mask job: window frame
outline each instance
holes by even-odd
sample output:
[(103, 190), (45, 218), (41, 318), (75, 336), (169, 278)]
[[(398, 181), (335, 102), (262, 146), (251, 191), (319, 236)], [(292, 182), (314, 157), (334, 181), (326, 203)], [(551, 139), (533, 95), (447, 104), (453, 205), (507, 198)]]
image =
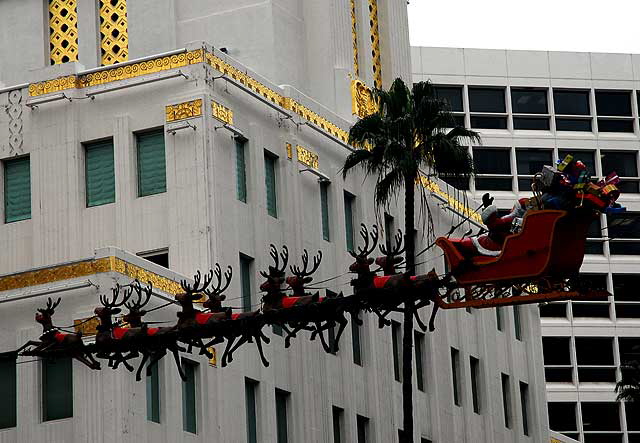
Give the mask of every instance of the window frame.
[[(279, 157), (268, 150), (264, 150), (264, 162), (265, 184), (265, 193), (266, 199), (265, 204), (268, 215), (276, 219), (278, 218), (279, 209), (278, 200), (278, 163)], [(270, 179), (268, 171), (272, 168), (272, 180)], [(269, 203), (273, 200), (273, 204)]]
[[(140, 198), (165, 193), (167, 192), (166, 167), (166, 141), (164, 129), (161, 127), (136, 132), (134, 133), (136, 154), (136, 169), (137, 197)], [(142, 189), (142, 179), (143, 181), (141, 164), (140, 145), (140, 137), (150, 136), (148, 135), (161, 135), (163, 143), (163, 163), (164, 183), (164, 187), (161, 191), (147, 192), (143, 192)], [(114, 180), (115, 178), (115, 145), (114, 147)]]
[[(74, 394), (73, 371), (73, 362), (71, 358), (59, 358), (50, 361), (45, 359), (41, 361), (41, 383), (42, 421), (45, 422), (74, 418)], [(63, 375), (65, 379), (64, 381), (71, 389), (63, 389), (65, 398), (68, 402), (67, 408), (61, 412), (54, 415), (48, 410), (48, 403), (47, 396), (50, 395), (48, 379), (48, 371), (57, 364), (66, 366), (62, 368), (68, 372)], [(55, 385), (59, 387), (59, 379)], [(57, 400), (55, 403), (60, 404)]]
[[(507, 102), (507, 90), (506, 86), (494, 86), (468, 85), (467, 90), (469, 103), (470, 127), (474, 129), (491, 130), (509, 130), (508, 116), (509, 117)], [(479, 90), (490, 91), (488, 90), (502, 91), (503, 105), (504, 111), (500, 112), (488, 111), (474, 111), (473, 99), (472, 99), (474, 91), (481, 91)], [(499, 126), (505, 126), (503, 127), (489, 127), (473, 123), (481, 121), (491, 121), (500, 122)]]
[[(188, 380), (182, 382), (182, 403), (183, 431), (198, 435), (199, 409), (199, 400), (198, 396), (199, 384), (199, 364), (191, 360), (182, 357), (182, 365)], [(187, 389), (191, 390), (191, 385), (193, 389), (193, 400), (192, 405), (187, 405), (187, 399), (190, 394)], [(192, 406), (193, 417), (189, 417), (188, 415), (190, 411), (188, 406)], [(192, 379), (190, 378), (189, 373), (191, 369)], [(190, 420), (193, 421), (193, 429), (191, 426)]]
[[(113, 136), (108, 138), (87, 142), (83, 142), (82, 144), (84, 156), (85, 190), (85, 207), (90, 208), (115, 203), (117, 200), (117, 196), (115, 158), (115, 145)], [(90, 203), (89, 186), (89, 151), (101, 147), (100, 145), (105, 145), (110, 142), (111, 147), (113, 171), (113, 199), (103, 201), (99, 199), (98, 202)]]
[[(4, 223), (6, 224), (19, 222), (32, 219), (33, 211), (31, 169), (31, 158), (30, 154), (3, 159), (2, 164), (3, 179), (2, 183), (3, 187), (3, 200)], [(28, 209), (29, 209), (28, 214), (26, 213), (20, 215), (9, 219), (9, 208), (8, 206), (10, 199), (8, 195), (9, 191), (8, 177), (7, 168), (25, 161), (27, 162), (28, 178), (28, 198), (29, 202)]]
[[(521, 130), (542, 131), (550, 131), (551, 129), (550, 119), (549, 88), (543, 87), (523, 87), (519, 86), (513, 87), (513, 86), (509, 88), (510, 92), (511, 106), (511, 114), (513, 121), (513, 128), (517, 131)], [(518, 92), (533, 91), (540, 91), (544, 93), (546, 112), (515, 112), (516, 104), (514, 101), (514, 91)], [(517, 122), (523, 122), (528, 119), (546, 122), (546, 128), (518, 128)]]
[[(588, 132), (593, 133), (594, 129), (593, 119), (594, 119), (593, 115), (595, 110), (592, 104), (591, 93), (591, 89), (569, 88), (552, 88), (553, 99), (554, 103), (553, 109), (556, 127), (556, 132)], [(556, 110), (556, 92), (561, 93), (576, 93), (585, 94), (587, 99), (587, 114), (569, 114), (561, 113)], [(584, 121), (588, 122), (589, 130), (576, 130), (558, 129), (558, 121), (575, 122), (579, 122)]]

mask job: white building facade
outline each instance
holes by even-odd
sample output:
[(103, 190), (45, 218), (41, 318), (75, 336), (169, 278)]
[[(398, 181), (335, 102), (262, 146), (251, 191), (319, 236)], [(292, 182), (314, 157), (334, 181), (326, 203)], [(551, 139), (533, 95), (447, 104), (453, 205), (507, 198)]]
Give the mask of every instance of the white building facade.
[[(116, 284), (136, 277), (156, 283), (156, 307), (178, 291), (177, 281), (216, 264), (233, 265), (235, 277), (228, 292), (228, 305), (256, 309), (260, 302), (258, 271), (268, 267), (268, 244), (288, 245), (292, 264), (304, 250), (322, 250), (324, 257), (316, 281), (327, 280), (327, 290), (349, 294), (348, 251), (357, 244), (359, 223), (374, 224), (372, 180), (356, 173), (342, 179), (341, 168), (350, 149), (345, 139), (359, 105), (354, 80), (387, 88), (395, 77), (411, 78), (405, 4), (386, 0), (343, 0), (331, 3), (290, 1), (246, 2), (167, 1), (9, 0), (0, 3), (0, 24), (5, 36), (0, 44), (0, 151), (2, 179), (0, 285), (3, 351), (9, 351), (41, 333), (32, 317), (48, 296), (63, 298), (53, 322), (68, 326), (90, 317), (99, 297)], [(368, 317), (361, 328), (348, 328), (335, 355), (324, 353), (319, 345), (299, 336), (289, 350), (274, 332), (266, 352), (271, 366), (264, 368), (251, 344), (243, 347), (229, 367), (212, 367), (206, 359), (187, 355), (191, 381), (183, 385), (168, 357), (153, 378), (137, 383), (126, 370), (93, 372), (75, 362), (53, 365), (28, 359), (1, 361), (3, 404), (0, 442), (152, 442), (395, 442), (402, 422), (399, 345), (402, 335), (397, 327), (381, 329)], [(492, 309), (440, 313), (435, 334), (416, 332), (415, 403), (416, 440), (422, 442), (468, 441), (533, 442), (549, 440), (538, 308), (502, 309), (499, 320)], [(444, 191), (430, 199), (438, 233), (449, 231), (453, 214), (440, 204)], [(383, 223), (387, 232), (402, 226), (402, 206), (390, 205)], [(431, 251), (418, 271), (444, 270), (440, 252)], [(150, 321), (173, 321), (175, 309), (156, 310)]]
[(506, 211), (518, 197), (530, 196), (530, 178), (540, 167), (572, 154), (585, 163), (593, 176), (602, 177), (615, 170), (622, 179), (620, 203), (627, 207), (627, 214), (603, 217), (592, 226), (587, 256), (581, 271), (594, 287), (607, 288), (613, 297), (597, 302), (553, 303), (540, 307), (550, 428), (584, 442), (640, 442), (638, 410), (627, 404), (615, 403), (614, 385), (620, 378), (620, 363), (638, 358), (634, 346), (640, 344), (640, 318), (638, 289), (638, 240), (640, 236), (638, 166), (640, 139), (639, 116), (640, 56), (624, 54), (603, 54), (412, 47), (413, 81), (432, 80), (464, 123), (482, 134), (483, 145), (470, 147), (479, 174), (471, 182), (457, 185), (467, 188), (475, 199), (489, 191)]

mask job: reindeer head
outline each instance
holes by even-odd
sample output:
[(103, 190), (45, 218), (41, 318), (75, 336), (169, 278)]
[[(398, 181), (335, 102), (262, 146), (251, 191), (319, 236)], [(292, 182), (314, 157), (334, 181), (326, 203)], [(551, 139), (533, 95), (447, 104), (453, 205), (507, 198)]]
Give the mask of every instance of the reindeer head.
[(112, 290), (112, 295), (111, 299), (104, 295), (100, 295), (99, 298), (102, 306), (94, 309), (94, 313), (100, 320), (102, 326), (111, 327), (111, 317), (121, 312), (120, 306), (124, 304), (130, 294), (130, 292), (125, 291), (125, 295), (119, 303), (118, 299), (121, 287), (118, 283)]
[(304, 296), (304, 285), (311, 282), (314, 279), (310, 276), (317, 271), (322, 258), (322, 253), (319, 249), (318, 254), (313, 257), (313, 264), (311, 269), (308, 269), (309, 263), (309, 256), (308, 251), (304, 249), (302, 257), (303, 268), (301, 269), (296, 265), (290, 266), (290, 271), (295, 275), (286, 278), (286, 282), (293, 290), (295, 296)]
[[(143, 308), (149, 301), (153, 291), (153, 287), (151, 282), (148, 282), (148, 286), (143, 288), (137, 279), (131, 284), (131, 288), (128, 293), (125, 304), (129, 311), (126, 315), (123, 316), (123, 320), (132, 327), (137, 328), (142, 327), (142, 317), (147, 313)], [(131, 296), (132, 292), (136, 292), (136, 299), (134, 300)]]
[(396, 275), (396, 266), (398, 266), (404, 262), (404, 258), (399, 255), (404, 252), (402, 231), (399, 229), (394, 238), (395, 242), (395, 246), (387, 248), (384, 244), (378, 247), (384, 256), (376, 258), (375, 263), (383, 269), (384, 275)]
[[(289, 254), (287, 246), (283, 245), (282, 250), (279, 255), (275, 246), (271, 243), (270, 248), (270, 255), (274, 261), (274, 265), (268, 267), (268, 272), (260, 271), (260, 274), (267, 279), (267, 280), (260, 285), (260, 290), (269, 294), (272, 294), (281, 292), (281, 287), (285, 280), (285, 271), (288, 261)], [(280, 266), (280, 259), (282, 259), (282, 266)]]
[(203, 292), (208, 288), (213, 278), (214, 271), (210, 270), (204, 277), (204, 281), (200, 270), (194, 276), (194, 285), (189, 284), (185, 279), (180, 282), (182, 288), (185, 292), (175, 296), (176, 300), (184, 307), (186, 305), (191, 307), (193, 302), (199, 300), (202, 296)]
[(223, 293), (229, 287), (232, 277), (232, 267), (228, 266), (227, 270), (224, 273), (224, 285), (223, 282), (223, 277), (220, 265), (216, 263), (214, 274), (218, 284), (210, 289), (205, 289), (204, 291), (208, 298), (203, 304), (204, 308), (208, 309), (212, 312), (223, 312), (222, 302), (227, 298)]
[[(356, 261), (349, 266), (349, 271), (360, 275), (370, 273), (370, 265), (374, 263), (374, 259), (369, 257), (369, 256), (376, 248), (378, 240), (378, 227), (374, 223), (371, 233), (364, 224), (361, 224), (360, 235), (364, 242), (364, 247), (358, 247), (358, 253), (351, 251), (349, 251), (350, 254)], [(372, 244), (370, 246), (370, 240)]]
[(37, 312), (35, 316), (35, 320), (42, 325), (45, 331), (52, 327), (52, 317), (55, 313), (55, 309), (59, 304), (61, 302), (61, 298), (58, 298), (56, 302), (54, 303), (50, 296), (49, 298), (48, 296), (46, 308), (42, 309), (38, 307)]

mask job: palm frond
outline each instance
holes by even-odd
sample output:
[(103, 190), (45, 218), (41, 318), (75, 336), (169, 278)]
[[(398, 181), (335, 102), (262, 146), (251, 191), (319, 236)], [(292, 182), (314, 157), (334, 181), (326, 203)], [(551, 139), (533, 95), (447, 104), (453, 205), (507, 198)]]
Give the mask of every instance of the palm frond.
[(393, 196), (397, 194), (404, 184), (404, 175), (402, 169), (396, 168), (389, 171), (377, 182), (374, 197), (375, 203), (377, 207), (383, 207), (389, 203)]

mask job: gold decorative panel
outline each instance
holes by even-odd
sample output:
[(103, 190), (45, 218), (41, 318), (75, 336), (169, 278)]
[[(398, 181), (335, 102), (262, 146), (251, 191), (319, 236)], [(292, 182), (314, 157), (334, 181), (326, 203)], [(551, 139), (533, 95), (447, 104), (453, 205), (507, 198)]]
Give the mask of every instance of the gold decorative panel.
[(353, 59), (353, 67), (355, 76), (358, 77), (359, 75), (358, 49), (358, 42), (357, 19), (357, 13), (355, 0), (350, 0), (351, 17), (352, 31)]
[(309, 150), (302, 146), (298, 145), (297, 144), (296, 149), (298, 162), (315, 169), (319, 169), (319, 158), (317, 154)]
[(286, 149), (287, 157), (290, 161), (292, 158), (292, 147), (291, 143), (286, 143)]
[(352, 111), (353, 114), (362, 118), (377, 111), (378, 109), (369, 87), (367, 87), (365, 83), (358, 79), (356, 79), (351, 81)]
[(233, 111), (218, 103), (214, 101), (211, 102), (212, 110), (212, 116), (223, 122), (227, 124), (233, 125)]
[(377, 0), (369, 0), (370, 31), (373, 72), (374, 86), (378, 89), (382, 89), (381, 55), (380, 51), (379, 36), (378, 16), (377, 9)]
[(202, 115), (202, 99), (197, 99), (195, 100), (166, 106), (166, 122), (171, 122), (175, 121), (189, 118), (198, 117)]
[(75, 332), (80, 332), (84, 336), (92, 336), (97, 334), (97, 328), (100, 324), (100, 319), (96, 317), (89, 317), (91, 318), (78, 319), (74, 319), (74, 328)]
[(78, 40), (77, 17), (76, 0), (49, 0), (49, 26), (50, 48), (50, 63), (53, 65), (76, 61), (78, 60)]
[(101, 64), (104, 66), (126, 61), (128, 60), (128, 40), (127, 17), (127, 9), (126, 0), (100, 0), (100, 9), (99, 13), (100, 21), (101, 53)]

